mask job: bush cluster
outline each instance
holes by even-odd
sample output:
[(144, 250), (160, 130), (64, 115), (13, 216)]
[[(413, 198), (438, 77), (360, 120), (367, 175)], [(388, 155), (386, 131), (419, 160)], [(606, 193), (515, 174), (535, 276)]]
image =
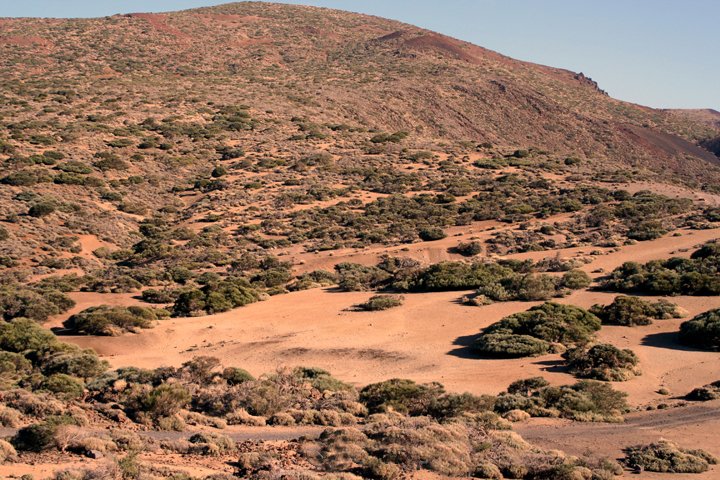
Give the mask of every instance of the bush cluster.
[(10, 320), (19, 317), (24, 317), (43, 322), (51, 316), (65, 312), (75, 306), (75, 302), (64, 293), (73, 289), (76, 284), (73, 280), (65, 281), (59, 277), (49, 277), (43, 281), (29, 286), (16, 283), (6, 283), (0, 287), (0, 316), (6, 320)]
[(689, 259), (675, 257), (665, 260), (656, 260), (643, 264), (628, 262), (617, 268), (603, 281), (602, 285), (605, 289), (623, 292), (635, 292), (658, 295), (720, 295), (720, 244), (710, 242), (693, 253)]
[(376, 295), (369, 298), (366, 302), (362, 303), (357, 306), (358, 310), (371, 311), (380, 311), (390, 309), (402, 305), (404, 301), (404, 297), (397, 295)]
[(656, 302), (646, 301), (638, 297), (620, 295), (615, 297), (612, 303), (607, 305), (594, 305), (590, 308), (590, 312), (601, 318), (603, 324), (627, 326), (637, 326), (648, 325), (652, 323), (654, 319), (659, 319), (680, 318), (682, 314), (676, 305), (662, 299)]
[(555, 479), (568, 478), (589, 478), (594, 475), (604, 475), (597, 478), (608, 478), (608, 471), (601, 467), (591, 470), (577, 461), (558, 452), (548, 452), (532, 447), (515, 434), (476, 422), (477, 417), (469, 416), (450, 422), (438, 423), (426, 417), (405, 417), (395, 414), (374, 415), (363, 430), (351, 427), (326, 429), (317, 440), (305, 440), (302, 451), (307, 459), (322, 471), (335, 473), (344, 472), (359, 474), (364, 478), (390, 479), (403, 477), (419, 470), (427, 470), (444, 477)]
[(85, 381), (103, 373), (108, 367), (107, 362), (100, 360), (93, 350), (83, 350), (76, 346), (62, 343), (50, 332), (39, 326), (35, 321), (25, 318), (16, 318), (7, 322), (0, 322), (0, 386), (5, 389), (20, 387), (41, 392), (46, 391), (65, 399), (77, 398), (83, 394)]
[(592, 380), (582, 380), (573, 385), (551, 386), (540, 376), (513, 382), (506, 391), (498, 396), (495, 405), (495, 411), (499, 413), (505, 413), (515, 410), (521, 410), (538, 417), (561, 417), (581, 421), (600, 421), (613, 422), (622, 421), (622, 415), (629, 409), (626, 400), (627, 394), (613, 389), (609, 384)]
[(127, 332), (131, 332), (152, 327), (154, 322), (169, 315), (167, 311), (136, 306), (124, 307), (102, 305), (89, 308), (68, 318), (63, 325), (77, 334), (92, 335), (102, 335), (115, 336)]
[(687, 321), (682, 323), (680, 327), (680, 341), (685, 344), (697, 347), (715, 350), (720, 350), (720, 309), (714, 309), (709, 311), (702, 313)]
[(424, 292), (431, 291), (478, 290), (471, 302), (481, 304), (493, 301), (508, 301), (515, 300), (528, 301), (545, 300), (562, 295), (567, 291), (588, 286), (591, 281), (585, 272), (572, 270), (559, 277), (529, 272), (529, 268), (525, 263), (502, 262), (476, 262), (472, 263), (458, 262), (443, 262), (424, 267), (414, 260), (389, 257), (384, 257), (377, 266), (369, 266), (347, 263), (341, 263), (335, 266), (338, 277), (338, 284), (341, 289), (348, 291), (361, 291), (375, 289)]
[(578, 377), (607, 381), (626, 381), (640, 373), (637, 368), (638, 358), (631, 349), (621, 349), (609, 344), (597, 344), (595, 345), (587, 345), (570, 349), (563, 354), (570, 372)]
[(694, 389), (686, 395), (686, 399), (694, 401), (708, 401), (713, 400), (720, 399), (720, 380)]
[(653, 444), (633, 446), (625, 449), (624, 464), (633, 470), (669, 473), (701, 473), (709, 470), (709, 465), (714, 465), (718, 463), (718, 459), (706, 451), (697, 449), (693, 450), (682, 448), (671, 442), (663, 440)]
[(541, 305), (533, 307), (526, 311), (511, 315), (487, 327), (475, 342), (474, 347), (480, 354), (497, 357), (520, 357), (544, 354), (557, 349), (557, 344), (567, 347), (583, 345), (592, 340), (594, 333), (600, 329), (601, 325), (600, 319), (588, 311), (575, 306), (547, 302)]
[(262, 298), (260, 292), (254, 288), (248, 280), (240, 277), (229, 277), (224, 279), (207, 283), (200, 288), (181, 292), (175, 301), (172, 311), (174, 316), (196, 316), (204, 314), (211, 314), (223, 312), (258, 301)]

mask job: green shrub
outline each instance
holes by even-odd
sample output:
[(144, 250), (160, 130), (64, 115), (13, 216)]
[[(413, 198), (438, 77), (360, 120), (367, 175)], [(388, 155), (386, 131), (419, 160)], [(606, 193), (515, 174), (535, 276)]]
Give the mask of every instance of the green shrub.
[(625, 381), (640, 373), (637, 369), (638, 359), (632, 350), (626, 349), (621, 349), (609, 344), (597, 344), (597, 345), (577, 347), (569, 350), (563, 355), (566, 360), (569, 371), (576, 376), (583, 378), (588, 378), (607, 381)]
[(648, 220), (646, 221), (642, 221), (636, 224), (633, 224), (627, 233), (627, 237), (634, 240), (643, 241), (653, 240), (661, 237), (669, 231), (664, 226), (662, 222), (658, 220)]
[(327, 371), (323, 369), (314, 367), (297, 367), (292, 370), (292, 376), (301, 382), (309, 382), (313, 388), (321, 392), (330, 391), (341, 391), (352, 390), (351, 386), (335, 378)]
[(528, 335), (504, 334), (483, 334), (474, 342), (473, 347), (476, 351), (485, 356), (511, 358), (542, 355), (550, 352), (551, 346), (548, 342)]
[(381, 286), (392, 277), (389, 273), (377, 267), (371, 267), (344, 262), (334, 266), (338, 276), (338, 285), (342, 290), (349, 291), (363, 291), (372, 289)]
[(708, 470), (710, 465), (714, 465), (719, 462), (714, 456), (703, 450), (694, 450), (684, 449), (669, 441), (662, 440), (654, 444), (633, 446), (625, 449), (625, 455), (624, 463), (629, 468), (643, 471), (670, 473), (701, 473)]
[(44, 421), (21, 428), (13, 438), (12, 443), (15, 448), (22, 451), (40, 452), (52, 448), (56, 447), (55, 436), (59, 428), (64, 425), (76, 425), (77, 423), (71, 416), (51, 416)]
[[(551, 343), (559, 343), (566, 346), (581, 345), (590, 341), (596, 331), (600, 329), (600, 319), (591, 313), (579, 307), (548, 302), (541, 305), (533, 307), (526, 311), (511, 315), (487, 327), (477, 341), (476, 346), (479, 350), (496, 355), (502, 355), (501, 349), (504, 345), (509, 349), (507, 355), (512, 356), (520, 356), (524, 352), (533, 355), (541, 354), (549, 351)], [(527, 337), (531, 337), (540, 341), (534, 341)], [(490, 335), (494, 335), (487, 339), (483, 338)]]
[(77, 161), (68, 161), (63, 163), (58, 164), (56, 168), (63, 172), (81, 174), (88, 174), (93, 172), (93, 169), (87, 165), (81, 162)]
[(515, 395), (521, 395), (527, 397), (531, 396), (534, 393), (545, 387), (549, 386), (549, 382), (542, 377), (530, 377), (532, 378), (523, 379), (515, 381), (508, 386), (507, 393)]
[(0, 354), (0, 388), (5, 389), (13, 387), (22, 379), (31, 374), (33, 366), (31, 362), (22, 355), (12, 352), (1, 351)]
[(334, 273), (322, 270), (318, 270), (299, 275), (292, 283), (287, 286), (288, 290), (293, 291), (305, 290), (307, 289), (331, 286), (337, 283), (337, 277)]
[(45, 170), (21, 170), (9, 174), (1, 179), (0, 182), (7, 185), (18, 186), (32, 186), (37, 184), (51, 181), (51, 177)]
[(574, 269), (565, 273), (562, 277), (560, 283), (562, 286), (571, 290), (576, 290), (585, 288), (589, 287), (592, 282), (592, 280), (589, 275), (585, 272), (581, 270)]
[(65, 399), (75, 399), (81, 397), (84, 392), (84, 383), (80, 380), (72, 376), (60, 373), (59, 373), (48, 376), (42, 383), (40, 389), (49, 391)]
[(713, 400), (720, 399), (720, 381), (715, 381), (702, 387), (694, 388), (691, 392), (687, 394), (685, 398), (692, 401), (708, 401)]
[(597, 304), (591, 307), (590, 311), (601, 319), (603, 324), (629, 326), (644, 325), (648, 325), (652, 323), (653, 319), (659, 319), (678, 318), (682, 316), (677, 307), (677, 306), (665, 300), (661, 300), (656, 302), (649, 302), (637, 297), (633, 297), (620, 295), (615, 298), (611, 304), (605, 306)]
[(381, 133), (374, 136), (369, 140), (373, 143), (398, 143), (409, 135), (407, 132), (400, 131), (392, 134), (385, 133)]
[(0, 350), (19, 353), (30, 351), (34, 351), (43, 350), (53, 345), (57, 341), (55, 335), (51, 332), (44, 329), (36, 322), (26, 318), (17, 318), (9, 322), (0, 322)]
[(186, 387), (176, 383), (164, 383), (152, 389), (150, 392), (140, 396), (136, 401), (136, 410), (147, 413), (152, 417), (156, 419), (172, 416), (176, 414), (190, 402), (191, 396)]
[(155, 304), (161, 304), (174, 303), (179, 294), (180, 293), (174, 290), (164, 290), (148, 289), (141, 292), (141, 297), (144, 302)]
[(226, 311), (259, 301), (261, 297), (260, 292), (244, 279), (235, 277), (230, 277), (220, 281), (208, 283), (201, 288), (185, 291), (179, 294), (173, 306), (173, 316), (195, 316), (206, 313), (212, 314)]
[(419, 238), (424, 241), (434, 241), (443, 239), (447, 236), (441, 228), (437, 227), (427, 227), (421, 229), (418, 233)]
[[(534, 301), (550, 299), (558, 294), (558, 283), (555, 278), (544, 274), (527, 274), (514, 277), (508, 281), (501, 283), (503, 289), (507, 295), (507, 299), (526, 301)], [(484, 290), (486, 294), (491, 292)], [(491, 293), (489, 297), (493, 298)]]
[(639, 292), (657, 295), (720, 295), (720, 257), (715, 246), (711, 243), (694, 252), (689, 259), (675, 257), (665, 260), (656, 260), (643, 264), (628, 262), (614, 270), (602, 283), (603, 288), (623, 292)]
[(359, 310), (372, 311), (381, 311), (400, 306), (404, 301), (404, 297), (397, 295), (376, 295), (371, 297), (368, 301), (358, 305)]
[(680, 327), (680, 341), (685, 344), (693, 346), (715, 350), (720, 350), (720, 309), (715, 309), (699, 314), (692, 319), (682, 323)]
[(91, 307), (73, 316), (64, 322), (65, 327), (79, 334), (92, 335), (118, 335), (127, 331), (151, 328), (154, 321), (162, 318), (165, 314), (160, 310), (134, 306), (128, 307), (121, 307), (103, 305)]
[(93, 350), (83, 350), (66, 347), (59, 348), (57, 353), (46, 356), (43, 360), (42, 370), (45, 375), (49, 375), (60, 373), (87, 380), (96, 377), (106, 371), (109, 366), (107, 362), (100, 359)]
[(368, 385), (360, 391), (360, 400), (368, 409), (371, 413), (395, 411), (412, 415), (425, 415), (430, 407), (444, 392), (443, 387), (438, 383), (426, 384), (418, 384), (408, 379), (392, 379), (386, 381)]
[(28, 211), (28, 215), (36, 218), (43, 217), (51, 214), (56, 211), (56, 207), (54, 203), (50, 202), (39, 202), (31, 206)]
[(457, 253), (464, 256), (469, 257), (475, 256), (481, 253), (483, 249), (482, 247), (482, 243), (478, 241), (472, 241), (465, 243), (461, 242), (453, 249), (454, 253)]
[(222, 377), (226, 380), (229, 385), (238, 385), (242, 383), (254, 380), (254, 377), (250, 373), (245, 370), (241, 368), (233, 367), (226, 367), (222, 373)]
[(512, 410), (522, 410), (534, 416), (559, 416), (580, 421), (618, 421), (628, 408), (626, 400), (627, 394), (614, 390), (609, 384), (591, 380), (582, 380), (573, 385), (557, 386), (546, 385), (540, 377), (513, 382), (506, 393), (499, 395), (495, 404), (495, 410), (500, 413), (505, 413)]

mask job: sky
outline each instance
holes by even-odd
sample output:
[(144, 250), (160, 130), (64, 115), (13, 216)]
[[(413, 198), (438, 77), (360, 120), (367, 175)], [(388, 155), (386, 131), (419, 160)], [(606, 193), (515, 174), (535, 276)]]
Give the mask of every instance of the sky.
[[(515, 58), (584, 73), (593, 79), (613, 97), (658, 108), (713, 108), (720, 111), (720, 28), (716, 25), (720, 14), (720, 0), (284, 0), (284, 2), (328, 7), (376, 15), (420, 26), (477, 44)], [(51, 17), (96, 17), (128, 12), (167, 11), (221, 4), (224, 0), (0, 0), (0, 17), (34, 16)]]

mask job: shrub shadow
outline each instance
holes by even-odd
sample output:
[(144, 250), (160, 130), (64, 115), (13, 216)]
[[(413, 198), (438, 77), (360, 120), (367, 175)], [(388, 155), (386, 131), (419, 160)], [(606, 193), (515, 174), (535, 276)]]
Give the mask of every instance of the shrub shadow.
[(482, 335), (480, 333), (458, 337), (453, 341), (453, 345), (457, 345), (459, 347), (447, 352), (447, 354), (461, 358), (470, 359), (488, 359), (489, 357), (480, 354), (473, 349), (473, 346), (478, 338)]
[(703, 349), (695, 348), (684, 345), (679, 341), (679, 334), (676, 332), (667, 332), (663, 333), (658, 333), (646, 335), (641, 341), (641, 345), (653, 347), (684, 351), (703, 351)]
[(551, 373), (568, 373), (568, 370), (564, 360), (560, 359), (553, 360), (543, 360), (534, 362), (535, 365), (539, 365), (543, 366), (540, 370)]

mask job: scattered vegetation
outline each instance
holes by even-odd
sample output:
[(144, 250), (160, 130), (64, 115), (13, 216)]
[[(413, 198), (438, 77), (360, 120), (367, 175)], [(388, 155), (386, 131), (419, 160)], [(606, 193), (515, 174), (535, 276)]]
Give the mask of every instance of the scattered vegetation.
[(640, 471), (671, 473), (701, 473), (707, 471), (710, 465), (714, 465), (719, 462), (714, 456), (703, 450), (694, 450), (684, 449), (671, 442), (665, 440), (652, 444), (635, 446), (625, 449), (626, 456), (624, 462), (627, 467)]
[(657, 260), (642, 264), (628, 262), (614, 270), (601, 285), (606, 289), (624, 292), (635, 292), (658, 295), (720, 295), (720, 244), (708, 243), (693, 253), (689, 259), (675, 257), (667, 260)]

